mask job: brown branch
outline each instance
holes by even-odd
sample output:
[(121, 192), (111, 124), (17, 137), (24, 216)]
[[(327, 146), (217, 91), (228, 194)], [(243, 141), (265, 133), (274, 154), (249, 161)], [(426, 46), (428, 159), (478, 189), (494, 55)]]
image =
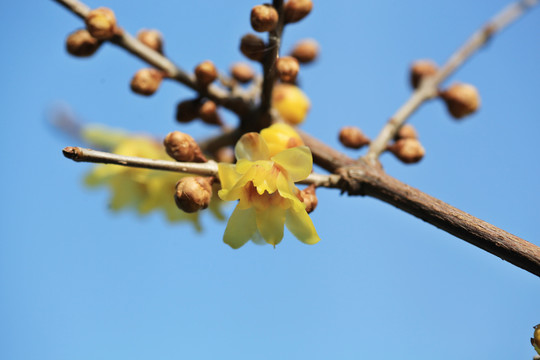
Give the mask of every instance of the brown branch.
[[(195, 76), (186, 72), (176, 65), (166, 57), (158, 52), (148, 47), (126, 31), (122, 30), (119, 34), (113, 37), (110, 42), (124, 49), (149, 64), (163, 71), (170, 78), (175, 80), (205, 96), (222, 106), (240, 115), (247, 113), (250, 110), (249, 101), (241, 96), (233, 96), (227, 91), (215, 85), (211, 85), (207, 88), (201, 88), (196, 81)], [(90, 11), (89, 7), (83, 3), (77, 0), (54, 0), (84, 20)]]
[(411, 96), (397, 111), (389, 120), (383, 128), (375, 140), (371, 142), (368, 152), (365, 157), (366, 160), (372, 161), (376, 160), (385, 149), (390, 140), (394, 138), (398, 130), (406, 121), (425, 101), (437, 96), (439, 85), (455, 71), (490, 39), (493, 35), (509, 25), (516, 20), (530, 8), (537, 4), (538, 0), (523, 0), (508, 6), (495, 16), (485, 25), (478, 30), (447, 60), (446, 64), (438, 70), (436, 74), (423, 80), (418, 88)]
[[(217, 176), (218, 172), (218, 167), (216, 162), (211, 160), (205, 163), (179, 162), (164, 160), (156, 160), (138, 157), (120, 155), (96, 150), (77, 147), (67, 147), (63, 149), (63, 155), (67, 158), (79, 162), (84, 162), (108, 164), (139, 168), (194, 174), (204, 176)], [(304, 180), (298, 182), (299, 184), (314, 185), (318, 187), (340, 188), (341, 184), (339, 175), (327, 175), (312, 173)]]

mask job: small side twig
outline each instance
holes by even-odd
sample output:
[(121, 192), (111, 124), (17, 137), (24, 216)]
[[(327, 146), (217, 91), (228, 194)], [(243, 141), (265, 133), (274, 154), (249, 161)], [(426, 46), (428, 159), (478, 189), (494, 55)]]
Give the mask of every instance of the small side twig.
[(530, 8), (538, 3), (538, 0), (523, 0), (518, 2), (511, 4), (496, 15), (485, 25), (478, 30), (452, 55), (436, 74), (422, 81), (419, 87), (388, 121), (379, 134), (371, 143), (368, 152), (365, 157), (366, 160), (371, 161), (377, 160), (381, 153), (385, 151), (386, 147), (389, 142), (396, 134), (399, 129), (418, 108), (424, 102), (437, 96), (439, 85), (455, 71), (490, 39), (493, 35), (509, 25), (516, 20)]
[[(94, 163), (111, 164), (130, 167), (186, 173), (204, 176), (217, 176), (218, 172), (218, 166), (216, 162), (211, 160), (205, 163), (179, 162), (164, 160), (156, 160), (138, 157), (120, 155), (96, 150), (77, 147), (67, 147), (63, 149), (63, 155), (67, 158), (79, 162), (87, 162)], [(311, 185), (312, 184), (318, 187), (340, 188), (340, 176), (336, 175), (327, 175), (312, 173), (304, 180), (297, 182), (301, 184)]]

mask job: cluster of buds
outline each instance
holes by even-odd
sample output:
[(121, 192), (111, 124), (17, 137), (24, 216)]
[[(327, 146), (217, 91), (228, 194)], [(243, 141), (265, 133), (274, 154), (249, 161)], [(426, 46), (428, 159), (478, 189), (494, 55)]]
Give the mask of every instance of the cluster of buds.
[(191, 100), (185, 100), (178, 103), (176, 110), (176, 120), (181, 123), (188, 123), (198, 118), (200, 118), (205, 124), (222, 126), (223, 122), (217, 110), (218, 109), (217, 105), (214, 101), (206, 99), (193, 99)]
[(355, 149), (359, 149), (369, 144), (370, 144), (370, 140), (362, 131), (362, 130), (357, 127), (351, 126), (346, 126), (341, 129), (339, 135), (339, 140), (345, 147)]
[[(451, 116), (456, 119), (460, 119), (477, 111), (480, 105), (480, 98), (477, 89), (472, 85), (460, 83), (452, 84), (448, 89), (439, 92), (440, 98), (444, 101)], [(418, 60), (411, 65), (410, 72), (410, 81), (413, 89), (417, 89), (421, 84), (423, 80), (436, 74), (438, 70), (437, 64), (430, 60)]]
[(395, 138), (395, 142), (391, 145), (388, 146), (388, 150), (394, 154), (402, 163), (410, 164), (419, 162), (425, 156), (425, 150), (418, 139), (417, 133), (413, 126), (405, 123), (399, 130)]

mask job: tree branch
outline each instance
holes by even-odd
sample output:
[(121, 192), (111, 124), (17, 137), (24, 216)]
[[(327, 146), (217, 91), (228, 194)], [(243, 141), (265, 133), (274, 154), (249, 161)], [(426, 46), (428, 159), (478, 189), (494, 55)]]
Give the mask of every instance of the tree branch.
[[(216, 162), (211, 160), (205, 163), (179, 162), (164, 160), (156, 160), (138, 157), (119, 155), (111, 153), (77, 147), (67, 147), (63, 149), (63, 155), (67, 158), (79, 162), (84, 162), (108, 164), (139, 168), (185, 173), (204, 176), (217, 176), (218, 172), (218, 167)], [(327, 175), (312, 173), (304, 180), (298, 182), (299, 184), (314, 185), (318, 187), (340, 188), (341, 184), (339, 175)]]
[(444, 66), (439, 69), (436, 74), (423, 80), (418, 88), (411, 96), (397, 111), (389, 120), (383, 128), (375, 140), (371, 142), (368, 152), (364, 158), (370, 162), (376, 160), (385, 149), (390, 140), (394, 138), (398, 130), (406, 121), (425, 101), (437, 96), (439, 85), (448, 77), (453, 73), (491, 38), (495, 34), (516, 20), (530, 8), (537, 4), (538, 0), (523, 0), (508, 6), (492, 18), (489, 22), (474, 33), (447, 61)]
[[(165, 56), (141, 43), (137, 38), (122, 30), (120, 34), (114, 36), (110, 42), (124, 49), (149, 64), (166, 73), (167, 77), (175, 80), (205, 96), (222, 106), (240, 115), (247, 113), (250, 109), (249, 100), (239, 96), (233, 96), (227, 91), (215, 85), (211, 85), (207, 88), (200, 87), (196, 81), (195, 76), (186, 72), (175, 64)], [(83, 3), (77, 0), (53, 0), (60, 4), (84, 20), (90, 11), (89, 7)]]

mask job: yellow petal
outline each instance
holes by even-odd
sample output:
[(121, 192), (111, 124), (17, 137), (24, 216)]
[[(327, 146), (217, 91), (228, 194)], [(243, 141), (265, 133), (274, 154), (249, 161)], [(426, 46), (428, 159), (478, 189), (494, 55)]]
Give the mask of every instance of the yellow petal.
[(262, 130), (260, 134), (266, 142), (270, 152), (270, 156), (273, 156), (282, 151), (296, 146), (300, 146), (305, 145), (300, 137), (292, 127), (286, 124), (282, 123), (276, 123), (267, 128)]
[(269, 152), (268, 147), (262, 137), (257, 133), (252, 132), (244, 134), (237, 143), (235, 147), (235, 155), (238, 160), (244, 159), (252, 161), (261, 160), (269, 160)]
[(231, 189), (241, 177), (241, 174), (237, 174), (235, 166), (236, 165), (224, 163), (218, 163), (218, 174), (222, 188), (225, 189)]
[(300, 146), (285, 150), (272, 157), (273, 161), (285, 169), (293, 182), (296, 182), (307, 178), (311, 172), (313, 164), (312, 155), (310, 149), (306, 146)]
[(287, 210), (285, 223), (290, 232), (301, 241), (306, 244), (310, 245), (315, 244), (320, 241), (320, 239), (316, 231), (311, 219), (305, 210), (299, 211), (295, 211), (292, 209)]
[(242, 210), (237, 207), (233, 212), (229, 220), (224, 234), (223, 241), (234, 249), (238, 249), (242, 246), (253, 236), (257, 229), (255, 211), (253, 208)]
[(281, 197), (289, 199), (291, 204), (296, 211), (305, 211), (305, 206), (303, 202), (302, 202), (295, 196), (294, 191), (295, 187), (293, 183), (286, 178), (281, 172), (278, 176), (276, 184), (277, 184), (277, 188)]
[(282, 241), (283, 236), (285, 217), (285, 211), (278, 206), (271, 206), (263, 211), (256, 211), (256, 217), (257, 227), (260, 233), (266, 242), (274, 246), (278, 244)]

